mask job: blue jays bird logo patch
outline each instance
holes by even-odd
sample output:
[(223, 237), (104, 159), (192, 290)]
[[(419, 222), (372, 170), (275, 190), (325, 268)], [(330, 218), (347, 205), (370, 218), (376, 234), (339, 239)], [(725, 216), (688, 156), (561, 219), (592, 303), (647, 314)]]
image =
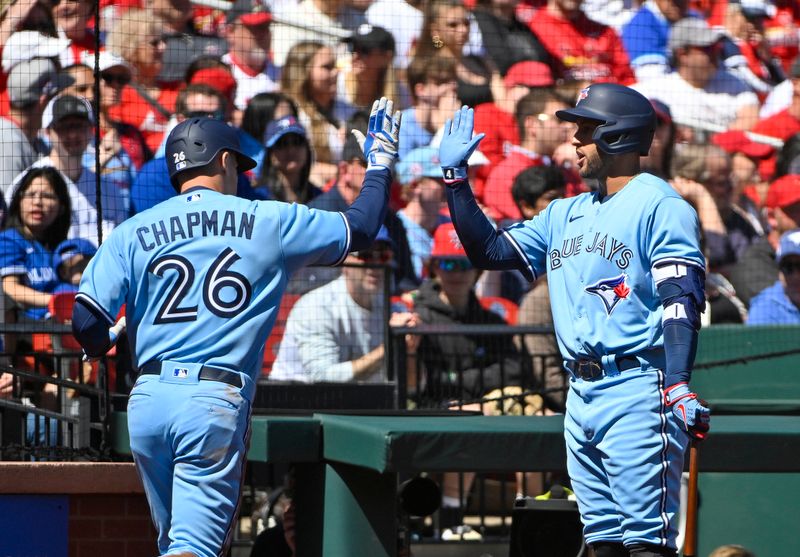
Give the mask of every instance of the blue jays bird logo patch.
[(608, 279), (603, 279), (592, 285), (585, 288), (586, 292), (596, 295), (602, 300), (608, 315), (615, 309), (621, 300), (627, 299), (630, 294), (631, 290), (627, 283), (627, 275), (623, 274), (616, 277)]

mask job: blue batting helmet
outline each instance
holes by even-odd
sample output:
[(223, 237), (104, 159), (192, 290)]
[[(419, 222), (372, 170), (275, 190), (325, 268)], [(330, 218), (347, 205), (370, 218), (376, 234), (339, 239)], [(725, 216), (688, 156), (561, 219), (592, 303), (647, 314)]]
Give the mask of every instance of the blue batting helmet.
[(236, 155), (239, 172), (244, 172), (255, 167), (257, 162), (242, 152), (236, 130), (224, 122), (209, 117), (194, 117), (181, 122), (170, 132), (166, 144), (166, 162), (169, 172), (170, 180), (174, 188), (179, 191), (177, 180), (178, 174), (183, 171), (204, 166), (210, 163), (222, 150), (229, 150)]
[(642, 155), (647, 155), (654, 135), (657, 121), (656, 114), (649, 100), (638, 92), (628, 87), (611, 83), (600, 83), (590, 85), (580, 91), (575, 108), (556, 111), (556, 116), (563, 120), (575, 122), (579, 119), (588, 119), (600, 122), (593, 134), (593, 140), (600, 150), (611, 155), (637, 151)]

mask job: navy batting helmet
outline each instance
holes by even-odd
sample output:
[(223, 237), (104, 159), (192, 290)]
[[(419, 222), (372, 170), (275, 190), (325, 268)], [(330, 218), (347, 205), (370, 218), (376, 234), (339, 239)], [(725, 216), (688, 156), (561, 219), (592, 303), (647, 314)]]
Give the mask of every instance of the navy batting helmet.
[(179, 191), (179, 186), (176, 179), (179, 173), (189, 169), (202, 167), (210, 163), (223, 150), (228, 150), (236, 154), (239, 172), (244, 172), (255, 167), (257, 162), (242, 152), (236, 130), (224, 122), (209, 117), (192, 117), (178, 124), (169, 134), (166, 145), (166, 160), (169, 171), (170, 180), (174, 188)]
[(641, 155), (647, 155), (654, 135), (657, 121), (655, 112), (649, 100), (637, 91), (621, 85), (609, 83), (600, 83), (590, 85), (580, 91), (575, 108), (556, 111), (556, 116), (563, 120), (575, 122), (579, 119), (588, 119), (600, 122), (593, 134), (593, 140), (601, 151), (613, 155), (636, 151)]

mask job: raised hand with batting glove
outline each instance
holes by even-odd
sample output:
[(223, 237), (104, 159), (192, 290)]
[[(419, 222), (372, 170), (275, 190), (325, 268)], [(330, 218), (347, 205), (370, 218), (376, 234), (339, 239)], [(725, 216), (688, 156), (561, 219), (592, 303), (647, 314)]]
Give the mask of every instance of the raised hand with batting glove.
[(671, 386), (664, 393), (665, 404), (670, 408), (678, 419), (681, 426), (689, 435), (698, 440), (703, 440), (709, 431), (710, 425), (710, 411), (705, 401), (698, 398), (696, 394), (690, 391), (687, 382), (682, 382)]
[(485, 135), (481, 133), (473, 137), (474, 119), (474, 110), (463, 105), (454, 115), (452, 119), (447, 120), (444, 127), (444, 132), (439, 149), (439, 157), (445, 183), (450, 185), (467, 179), (467, 161)]
[(392, 113), (394, 102), (383, 97), (379, 100), (374, 101), (371, 111), (368, 125), (367, 136), (355, 129), (351, 131), (355, 137), (364, 154), (368, 165), (366, 170), (381, 169), (385, 168), (391, 171), (398, 156), (399, 132), (401, 117), (401, 111)]

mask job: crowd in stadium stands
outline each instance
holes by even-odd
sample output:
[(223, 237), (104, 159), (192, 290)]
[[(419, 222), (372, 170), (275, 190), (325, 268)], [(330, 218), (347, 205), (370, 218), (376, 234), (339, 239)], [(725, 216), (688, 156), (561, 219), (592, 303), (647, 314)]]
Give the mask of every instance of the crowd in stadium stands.
[[(49, 297), (59, 288), (59, 244), (77, 238), (95, 247), (124, 219), (174, 195), (165, 164), (164, 141), (170, 129), (188, 117), (216, 118), (236, 127), (244, 150), (259, 164), (240, 180), (239, 195), (254, 200), (272, 199), (341, 212), (356, 197), (366, 165), (349, 129), (365, 129), (370, 103), (381, 95), (394, 98), (403, 114), (396, 181), (385, 226), (391, 260), (391, 294), (414, 304), (399, 311), (391, 323), (488, 322), (475, 300), (503, 300), (489, 308), (508, 323), (551, 324), (545, 279), (532, 286), (516, 273), (476, 273), (463, 255), (437, 256), (437, 232), (449, 226), (437, 149), (444, 121), (462, 103), (475, 107), (476, 131), (487, 135), (470, 161), (471, 183), (485, 213), (502, 227), (535, 215), (551, 200), (591, 189), (576, 173), (570, 125), (555, 119), (554, 111), (572, 104), (588, 82), (609, 81), (630, 85), (650, 98), (658, 116), (655, 140), (642, 168), (667, 180), (698, 211), (708, 263), (706, 323), (800, 323), (800, 247), (800, 4), (793, 0), (429, 0), (240, 0), (216, 2), (181, 0), (3, 0), (0, 18), (0, 181), (3, 230), (0, 236), (0, 274), (6, 301), (5, 322), (47, 318)], [(369, 315), (387, 316), (361, 290), (368, 275), (334, 269), (310, 269), (296, 276), (288, 291), (297, 301), (276, 366), (288, 377), (327, 378), (303, 351), (312, 349), (322, 359), (320, 345), (340, 341), (315, 339), (302, 319), (322, 319), (318, 307), (337, 313), (329, 318), (358, 325), (363, 342), (346, 352), (324, 356), (339, 359), (328, 371), (348, 380), (379, 370), (374, 356), (384, 349)], [(496, 353), (475, 339), (444, 348), (426, 341), (406, 347), (419, 356), (419, 392), (441, 401), (450, 395), (440, 387), (450, 370)], [(505, 353), (555, 354), (555, 339), (545, 336), (500, 348)], [(540, 386), (549, 386), (561, 363), (553, 357), (533, 365)], [(352, 262), (375, 262), (372, 253), (351, 255)], [(564, 403), (557, 397), (546, 404), (557, 412)], [(463, 288), (451, 289), (451, 277), (460, 277)]]

